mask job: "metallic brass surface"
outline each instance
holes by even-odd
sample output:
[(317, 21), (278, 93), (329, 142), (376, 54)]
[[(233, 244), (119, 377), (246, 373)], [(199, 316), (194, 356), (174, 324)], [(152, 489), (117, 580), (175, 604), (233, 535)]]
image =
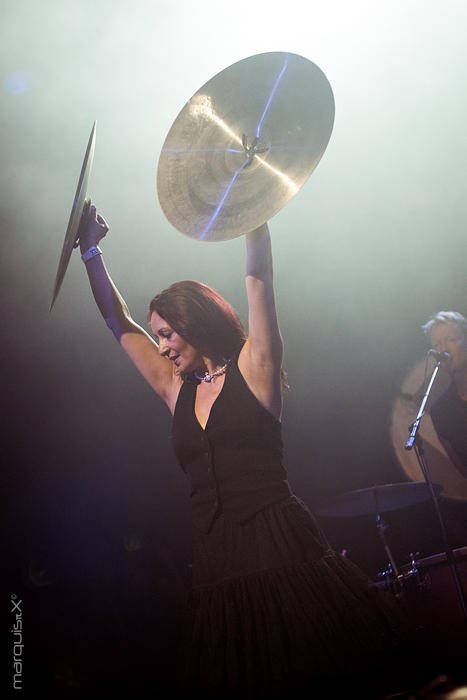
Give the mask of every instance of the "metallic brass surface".
[(311, 61), (295, 54), (278, 52), (255, 55), (237, 62), (216, 75), (195, 93), (177, 116), (167, 136), (160, 154), (157, 175), (157, 191), (162, 210), (171, 224), (180, 232), (197, 240), (214, 241), (231, 239), (255, 229), (276, 214), (300, 189), (318, 164), (328, 144), (334, 121), (334, 99), (330, 85), (324, 73)]
[[(331, 503), (315, 511), (319, 516), (334, 517), (342, 517), (366, 515), (376, 515), (380, 513), (395, 510), (429, 500), (431, 497), (427, 484), (423, 482), (402, 483), (379, 485), (372, 487), (348, 492), (339, 496)], [(440, 494), (442, 486), (438, 484), (433, 484), (433, 489), (436, 495)]]
[(81, 170), (77, 188), (70, 215), (59, 262), (55, 282), (52, 299), (49, 311), (51, 311), (59, 292), (67, 269), (73, 248), (78, 246), (80, 234), (85, 226), (90, 206), (90, 200), (86, 200), (86, 191), (93, 160), (95, 145), (96, 122), (94, 122), (88, 142), (86, 151)]

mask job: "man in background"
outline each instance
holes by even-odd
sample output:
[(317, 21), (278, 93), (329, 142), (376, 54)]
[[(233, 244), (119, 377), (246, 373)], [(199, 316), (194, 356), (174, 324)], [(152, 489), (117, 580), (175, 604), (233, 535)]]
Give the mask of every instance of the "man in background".
[(447, 388), (432, 405), (430, 411), (432, 421), (441, 442), (453, 464), (462, 475), (467, 478), (467, 319), (460, 313), (453, 311), (440, 311), (431, 317), (422, 327), (429, 340), (433, 349), (438, 353), (448, 353), (442, 361), (442, 366), (450, 373), (451, 381)]

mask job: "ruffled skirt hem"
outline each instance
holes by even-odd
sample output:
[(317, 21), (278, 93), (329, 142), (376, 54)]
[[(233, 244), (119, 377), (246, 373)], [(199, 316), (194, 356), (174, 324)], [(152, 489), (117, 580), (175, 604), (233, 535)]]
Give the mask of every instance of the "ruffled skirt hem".
[(284, 697), (292, 692), (299, 694), (321, 688), (337, 690), (338, 686), (357, 683), (360, 688), (394, 669), (409, 635), (404, 616), (396, 600), (374, 586), (353, 563), (333, 552), (328, 552), (321, 558), (257, 572), (193, 590), (190, 596), (183, 640), (183, 668), (181, 684), (185, 693), (192, 697), (244, 698), (249, 697)]

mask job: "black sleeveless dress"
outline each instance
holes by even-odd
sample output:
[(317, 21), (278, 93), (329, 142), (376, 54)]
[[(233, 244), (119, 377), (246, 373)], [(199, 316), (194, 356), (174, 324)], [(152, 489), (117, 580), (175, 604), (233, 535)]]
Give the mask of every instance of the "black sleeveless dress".
[(291, 493), (282, 463), (281, 423), (262, 407), (244, 381), (235, 359), (228, 365), (224, 385), (211, 410), (205, 430), (201, 427), (194, 413), (197, 380), (183, 382), (174, 414), (172, 439), (175, 452), (190, 481), (194, 528), (193, 547), (193, 583), (184, 633), (182, 685), (189, 697), (245, 698), (250, 697), (283, 697), (335, 683), (361, 677), (391, 660), (404, 626), (397, 607), (389, 604), (355, 565), (330, 549), (326, 539), (307, 507)]

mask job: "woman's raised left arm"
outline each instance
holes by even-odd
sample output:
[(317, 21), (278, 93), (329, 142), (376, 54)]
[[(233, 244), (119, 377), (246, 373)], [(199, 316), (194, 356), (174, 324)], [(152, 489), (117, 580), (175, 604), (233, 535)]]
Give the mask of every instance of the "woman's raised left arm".
[(283, 352), (283, 346), (277, 318), (274, 295), (271, 244), (268, 226), (265, 224), (246, 236), (247, 254), (246, 285), (249, 314), (249, 328), (247, 341), (239, 357), (239, 368), (253, 393), (264, 406), (279, 418), (282, 406), (281, 387), (281, 371)]

